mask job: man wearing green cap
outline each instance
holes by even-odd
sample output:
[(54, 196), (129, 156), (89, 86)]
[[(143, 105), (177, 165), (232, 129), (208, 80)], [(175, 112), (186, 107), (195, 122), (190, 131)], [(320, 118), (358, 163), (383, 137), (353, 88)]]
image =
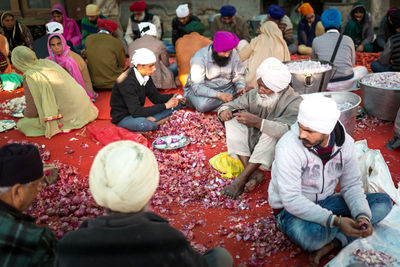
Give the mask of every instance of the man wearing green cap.
[(54, 236), (48, 228), (44, 226), (37, 226), (33, 217), (22, 213), (27, 210), (43, 186), (43, 165), (38, 151), (36, 147), (32, 145), (9, 144), (0, 148), (0, 252), (0, 263), (4, 266), (53, 266), (55, 245), (56, 241)]

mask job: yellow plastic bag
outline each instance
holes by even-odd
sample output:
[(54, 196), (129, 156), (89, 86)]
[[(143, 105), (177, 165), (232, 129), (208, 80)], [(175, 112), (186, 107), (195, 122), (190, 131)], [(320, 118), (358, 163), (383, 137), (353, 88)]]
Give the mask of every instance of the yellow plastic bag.
[(228, 156), (228, 152), (224, 152), (215, 156), (209, 160), (210, 165), (215, 169), (223, 173), (221, 177), (224, 178), (230, 179), (231, 178), (236, 177), (243, 171), (244, 167), (242, 163), (239, 159), (231, 158), (233, 157)]

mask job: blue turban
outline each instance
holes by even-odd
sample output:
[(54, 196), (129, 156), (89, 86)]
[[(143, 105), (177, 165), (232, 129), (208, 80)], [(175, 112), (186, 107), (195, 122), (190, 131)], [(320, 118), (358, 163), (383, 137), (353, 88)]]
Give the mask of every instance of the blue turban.
[(230, 5), (225, 5), (221, 7), (220, 12), (223, 18), (224, 17), (231, 17), (235, 15), (236, 11), (235, 7)]
[(321, 16), (321, 22), (325, 29), (330, 28), (340, 28), (341, 22), (341, 14), (339, 10), (335, 8), (331, 8), (333, 9), (328, 9), (323, 12)]
[(271, 18), (275, 20), (280, 20), (286, 13), (283, 9), (276, 5), (270, 5), (267, 11)]

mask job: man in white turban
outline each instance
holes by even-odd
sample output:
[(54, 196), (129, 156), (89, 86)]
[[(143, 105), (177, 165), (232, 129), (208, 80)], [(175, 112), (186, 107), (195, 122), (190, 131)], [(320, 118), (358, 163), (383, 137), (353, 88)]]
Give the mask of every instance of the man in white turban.
[[(392, 202), (389, 196), (381, 193), (365, 194), (362, 186), (361, 175), (357, 162), (357, 158), (352, 137), (346, 133), (342, 124), (338, 121), (340, 114), (335, 102), (331, 99), (320, 95), (308, 95), (300, 104), (297, 121), (285, 135), (281, 138), (276, 146), (275, 157), (271, 173), (271, 180), (268, 193), (270, 205), (273, 209), (279, 229), (306, 252), (313, 252), (310, 257), (313, 265), (317, 265), (322, 257), (334, 249), (343, 247), (356, 238), (370, 236), (373, 232), (373, 227), (383, 219), (390, 211), (392, 207)], [(340, 183), (340, 194), (335, 193), (335, 187)]]
[[(155, 86), (151, 76), (156, 70), (156, 57), (153, 52), (146, 48), (140, 48), (135, 50), (131, 60), (132, 67), (120, 75), (116, 81), (112, 91), (110, 100), (112, 123), (129, 130), (143, 132), (156, 130), (159, 125), (167, 121), (174, 110), (180, 108), (178, 105), (180, 101), (185, 101), (185, 98), (178, 99), (176, 94), (160, 94)], [(146, 96), (154, 105), (145, 107)]]
[[(64, 30), (63, 25), (57, 22), (50, 22), (45, 25), (46, 27), (46, 34), (43, 36), (35, 40), (33, 46), (33, 50), (35, 53), (38, 59), (44, 59), (49, 56), (48, 48), (47, 46), (48, 42), (48, 38), (51, 34), (56, 33), (63, 34)], [(71, 45), (72, 47), (72, 42)]]
[(101, 149), (94, 159), (89, 176), (89, 183), (90, 191), (96, 203), (106, 209), (107, 215), (87, 220), (83, 222), (78, 230), (66, 234), (63, 239), (59, 241), (56, 252), (57, 256), (56, 266), (158, 266), (174, 267), (178, 266), (201, 267), (233, 267), (233, 258), (226, 249), (219, 247), (208, 250), (204, 255), (194, 250), (181, 232), (169, 225), (168, 221), (151, 211), (151, 199), (159, 183), (159, 173), (157, 161), (151, 150), (141, 144), (131, 141), (119, 141), (110, 144)]
[(224, 188), (221, 192), (225, 197), (234, 198), (238, 197), (244, 191), (248, 192), (254, 189), (256, 185), (262, 181), (266, 176), (257, 169), (270, 170), (272, 162), (274, 158), (275, 146), (280, 137), (289, 130), (289, 128), (296, 120), (299, 105), (301, 101), (301, 97), (289, 86), (291, 79), (291, 74), (285, 65), (277, 59), (272, 57), (264, 60), (258, 68), (256, 72), (258, 88), (249, 91), (231, 102), (223, 104), (218, 111), (218, 116), (225, 123), (228, 154), (232, 157), (239, 158), (244, 166), (244, 170), (231, 184)]
[(190, 10), (189, 9), (188, 4), (182, 4), (177, 7), (176, 12), (177, 16), (173, 19), (172, 24), (172, 43), (174, 47), (176, 42), (180, 37), (181, 37), (186, 34), (188, 34), (194, 31), (198, 32), (202, 34), (204, 30), (204, 25), (203, 25), (198, 17), (192, 14), (190, 14)]
[[(141, 35), (141, 37), (132, 42), (129, 46), (129, 56), (131, 59), (135, 50), (142, 48), (146, 48), (150, 50), (155, 54), (156, 58), (156, 70), (151, 76), (156, 88), (161, 89), (172, 89), (176, 88), (175, 78), (173, 72), (170, 68), (169, 61), (169, 57), (165, 46), (163, 42), (157, 39), (157, 32), (156, 27), (154, 24), (147, 22), (143, 22), (138, 25)], [(177, 73), (177, 66), (176, 71)]]

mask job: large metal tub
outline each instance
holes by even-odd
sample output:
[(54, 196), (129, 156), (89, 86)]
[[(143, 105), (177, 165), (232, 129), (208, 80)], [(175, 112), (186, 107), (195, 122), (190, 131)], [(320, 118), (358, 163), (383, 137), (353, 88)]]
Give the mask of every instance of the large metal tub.
[[(382, 120), (390, 121), (394, 121), (396, 117), (398, 111), (400, 107), (400, 88), (387, 88), (368, 85), (364, 83), (362, 78), (359, 82), (361, 89), (363, 104), (363, 106), (367, 112)], [(369, 74), (365, 76), (365, 78), (376, 74)], [(400, 80), (400, 74), (399, 77)]]
[(355, 127), (355, 123), (358, 110), (358, 107), (361, 102), (361, 98), (357, 94), (349, 92), (319, 92), (321, 93), (305, 94), (301, 95), (304, 99), (313, 95), (317, 95), (318, 94), (333, 99), (337, 103), (338, 107), (346, 103), (350, 103), (352, 105), (347, 108), (341, 109), (341, 114), (339, 120), (344, 126), (348, 134), (353, 135)]
[(325, 91), (330, 80), (332, 76), (333, 66), (330, 62), (322, 60), (317, 60), (304, 59), (300, 60), (292, 61), (288, 61), (282, 62), (285, 64), (293, 62), (308, 61), (315, 61), (320, 62), (323, 64), (328, 64), (332, 67), (330, 70), (323, 72), (311, 74), (301, 74), (291, 73), (292, 77), (291, 84), (294, 90), (300, 94), (306, 94), (320, 92)]

